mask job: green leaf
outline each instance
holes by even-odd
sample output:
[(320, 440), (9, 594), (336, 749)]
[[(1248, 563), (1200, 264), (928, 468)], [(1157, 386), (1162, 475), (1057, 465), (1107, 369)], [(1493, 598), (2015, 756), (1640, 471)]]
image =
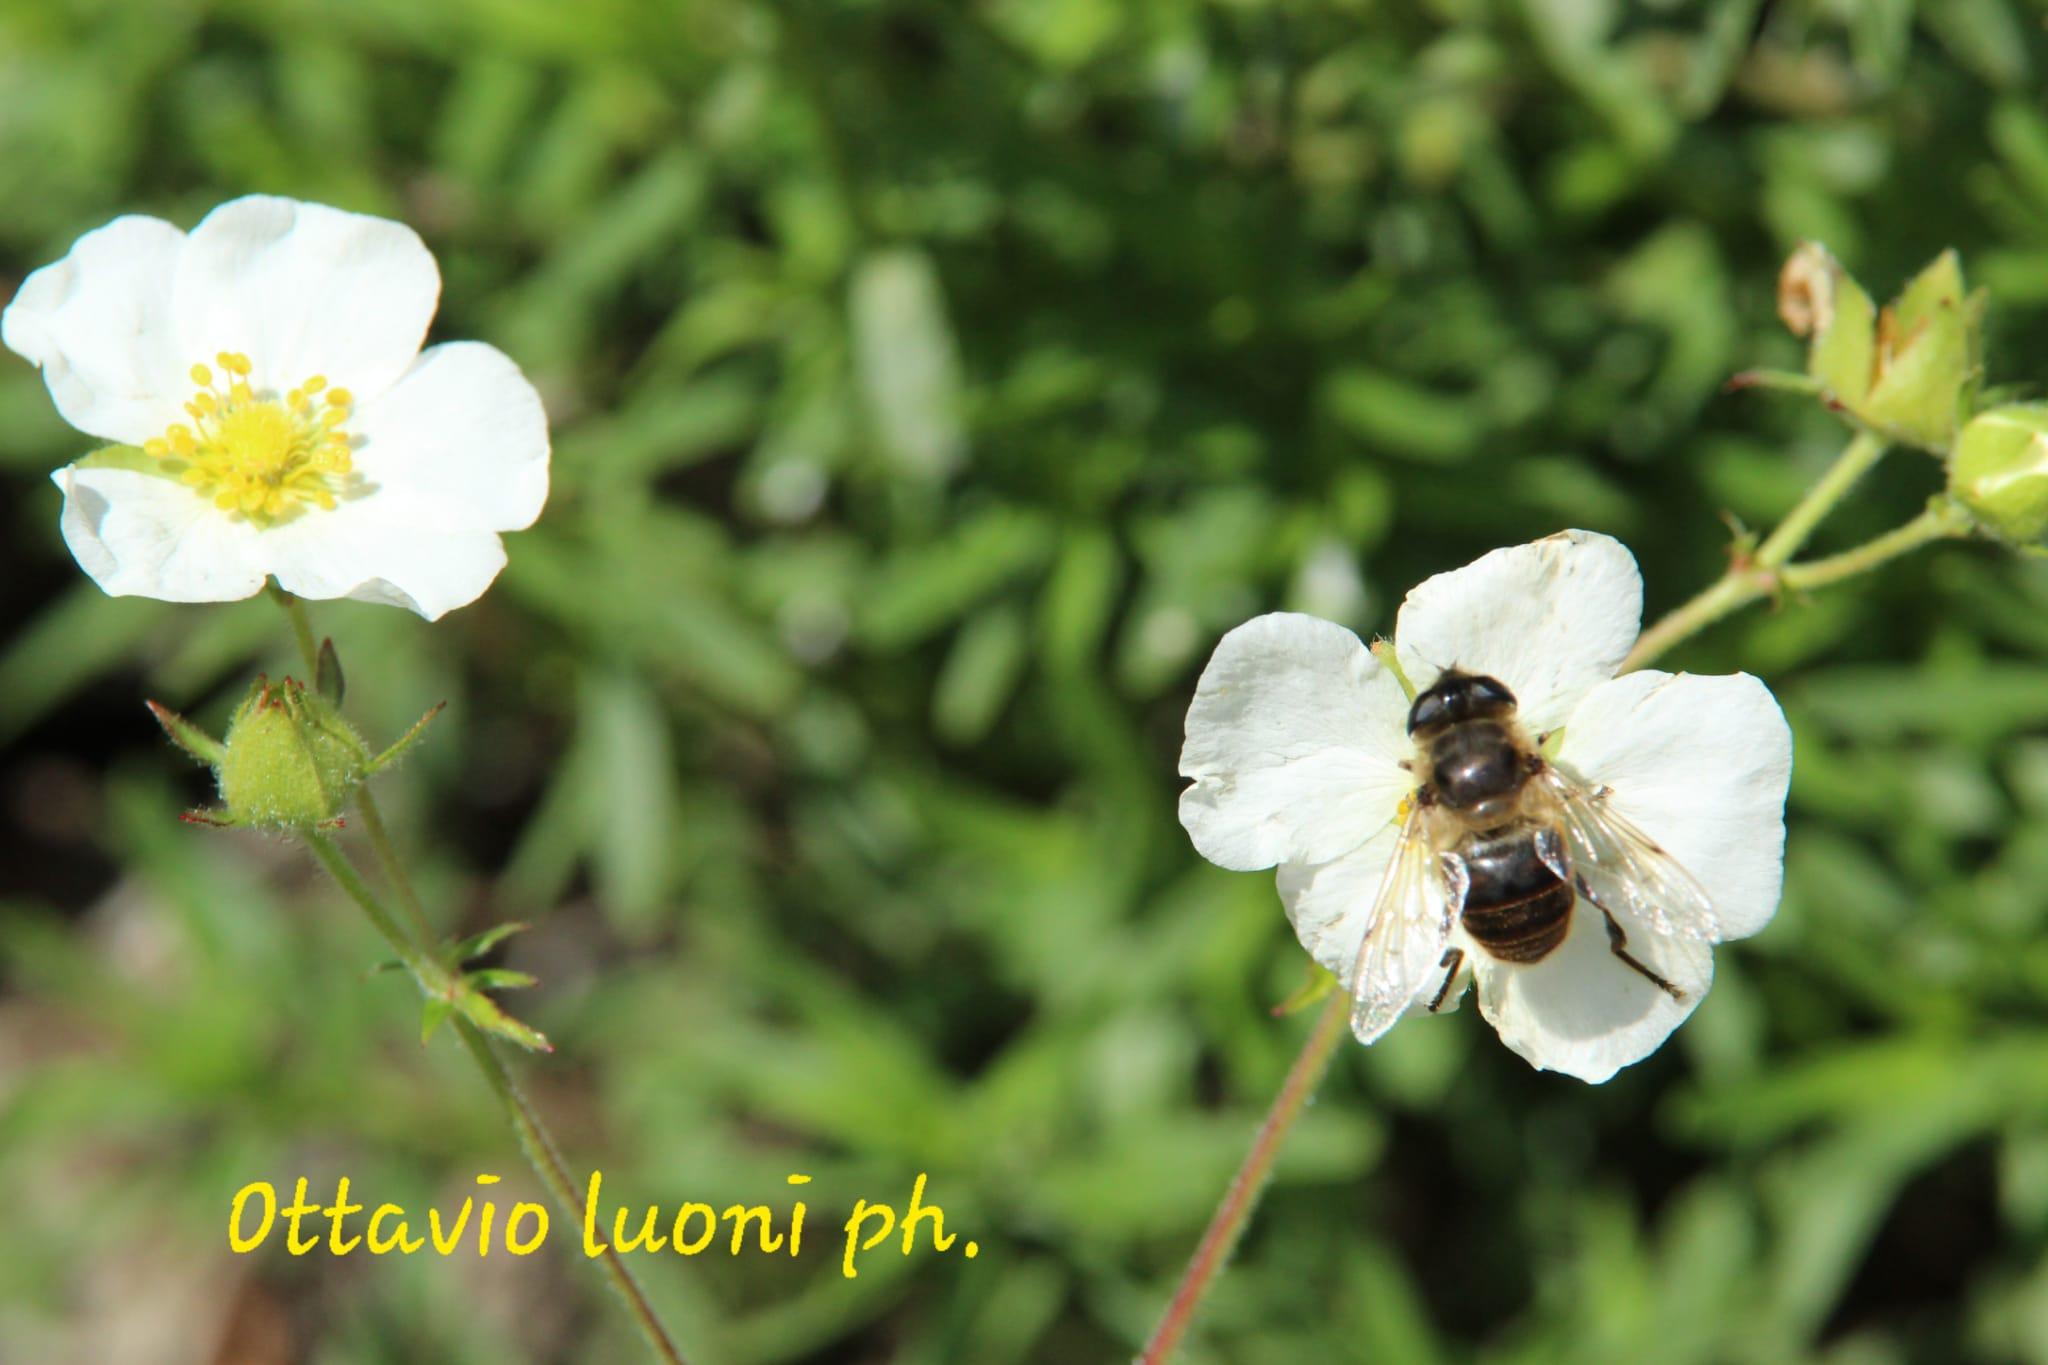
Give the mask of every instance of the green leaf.
[(450, 1017), (454, 1007), (453, 1003), (446, 998), (435, 997), (427, 999), (423, 1004), (420, 1037), (422, 1045), (428, 1042), (441, 1025)]
[(455, 1007), (480, 1029), (513, 1042), (530, 1051), (553, 1052), (553, 1047), (543, 1034), (509, 1015), (487, 996), (475, 990), (464, 990)]
[(464, 964), (480, 958), (508, 937), (527, 930), (530, 926), (525, 922), (513, 921), (492, 926), (453, 945), (450, 951), (450, 959), (459, 964)]

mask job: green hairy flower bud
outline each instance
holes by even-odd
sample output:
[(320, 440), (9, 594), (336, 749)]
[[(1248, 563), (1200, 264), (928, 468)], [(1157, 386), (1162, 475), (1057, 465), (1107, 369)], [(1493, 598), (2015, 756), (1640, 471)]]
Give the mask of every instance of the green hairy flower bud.
[(288, 677), (274, 685), (259, 677), (231, 721), (216, 776), (229, 820), (235, 824), (286, 830), (301, 830), (332, 823), (340, 817), (370, 769), (371, 754), (360, 737), (322, 696)]
[(1966, 507), (1984, 529), (2012, 544), (2027, 545), (2048, 544), (2048, 404), (2018, 404), (1989, 409), (1968, 423), (1958, 440), (1949, 470), (1950, 492)]
[(339, 716), (340, 673), (329, 648), (321, 657), (321, 687), (309, 688), (288, 676), (274, 685), (260, 675), (232, 717), (225, 741), (214, 739), (190, 721), (152, 700), (147, 705), (174, 744), (215, 773), (224, 809), (189, 812), (185, 818), (193, 823), (299, 832), (341, 823), (344, 809), (367, 778), (399, 761), (422, 736), (441, 708), (438, 704), (386, 751), (373, 755), (359, 734)]
[(1876, 309), (1867, 293), (1821, 245), (1809, 241), (1794, 252), (1781, 272), (1778, 293), (1780, 317), (1796, 336), (1809, 337), (1808, 374), (1825, 394), (1858, 420), (1889, 438), (1938, 452), (1946, 451), (1972, 402), (1981, 369), (1981, 325), (1985, 294), (1966, 294), (1959, 259), (1951, 249), (1935, 259), (1888, 306)]

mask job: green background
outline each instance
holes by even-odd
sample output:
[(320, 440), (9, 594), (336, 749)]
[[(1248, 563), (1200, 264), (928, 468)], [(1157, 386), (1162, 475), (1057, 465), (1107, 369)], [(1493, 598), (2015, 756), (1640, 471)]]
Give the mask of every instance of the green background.
[[(634, 1203), (785, 1201), (788, 1172), (813, 1175), (805, 1254), (637, 1261), (685, 1348), (699, 1361), (1109, 1361), (1136, 1350), (1307, 1027), (1268, 1013), (1305, 973), (1268, 878), (1203, 865), (1173, 819), (1181, 715), (1214, 638), (1255, 611), (1288, 605), (1380, 630), (1408, 585), (1492, 548), (1580, 524), (1632, 543), (1659, 612), (1720, 572), (1727, 514), (1770, 524), (1840, 447), (1841, 426), (1799, 399), (1718, 392), (1733, 370), (1799, 361), (1772, 308), (1776, 266), (1799, 239), (1819, 236), (1881, 296), (1947, 244), (1991, 293), (1990, 378), (2034, 385), (2048, 341), (2048, 4), (2005, 0), (1783, 2), (998, 0), (953, 4), (497, 0), (135, 4), (0, 0), (0, 292), (121, 211), (193, 223), (219, 200), (262, 189), (407, 219), (438, 253), (446, 284), (435, 336), (496, 342), (541, 386), (555, 423), (554, 496), (486, 599), (434, 626), (385, 608), (314, 604), (351, 668), (350, 710), (378, 742), (446, 698), (432, 740), (380, 789), (445, 928), (532, 919), (504, 957), (545, 984), (513, 1002), (560, 1050), (516, 1065), (579, 1165)], [(1600, 1089), (1529, 1070), (1469, 1010), (1344, 1054), (1188, 1352), (1189, 1361), (2048, 1361), (2048, 572), (1985, 547), (1956, 546), (1687, 643), (1675, 664), (1759, 672), (1779, 690), (1798, 735), (1785, 906), (1762, 938), (1720, 952), (1715, 991), (1669, 1047)], [(226, 1253), (228, 1196), (258, 1177), (452, 1208), (484, 1170), (533, 1190), (484, 1091), (448, 1038), (418, 1046), (416, 1002), (353, 911), (290, 846), (178, 824), (207, 785), (153, 730), (145, 695), (218, 725), (254, 670), (295, 666), (270, 604), (188, 607), (102, 597), (64, 553), (48, 472), (80, 451), (29, 366), (5, 356), (0, 387), (0, 1359), (39, 1362), (614, 1362), (635, 1351), (563, 1219), (546, 1255), (369, 1260)], [(832, 1225), (856, 1196), (902, 1201), (916, 1172), (982, 1256), (877, 1253), (845, 1281)], [(1834, 549), (1909, 517), (1940, 481), (1931, 460), (1899, 452), (1815, 542)]]

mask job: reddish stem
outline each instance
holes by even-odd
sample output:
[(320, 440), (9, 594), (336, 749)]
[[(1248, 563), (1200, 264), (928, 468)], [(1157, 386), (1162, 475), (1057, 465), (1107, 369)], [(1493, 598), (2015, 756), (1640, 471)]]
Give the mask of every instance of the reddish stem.
[(1215, 1212), (1162, 1319), (1136, 1365), (1164, 1365), (1178, 1348), (1211, 1284), (1228, 1259), (1257, 1206), (1283, 1144), (1320, 1083), (1341, 1040), (1349, 1035), (1350, 998), (1340, 991), (1325, 1006), (1260, 1127), (1252, 1145)]

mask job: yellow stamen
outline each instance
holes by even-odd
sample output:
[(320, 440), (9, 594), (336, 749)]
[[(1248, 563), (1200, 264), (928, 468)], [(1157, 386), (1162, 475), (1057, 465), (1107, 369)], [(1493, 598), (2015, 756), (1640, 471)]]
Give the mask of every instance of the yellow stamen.
[[(193, 424), (176, 423), (141, 447), (149, 457), (183, 466), (169, 471), (219, 508), (266, 526), (288, 519), (306, 505), (331, 510), (353, 472), (350, 435), (343, 429), (353, 402), (347, 389), (328, 390), (325, 376), (314, 376), (279, 399), (272, 390), (260, 394), (248, 380), (254, 368), (247, 354), (222, 351), (214, 361), (230, 377), (222, 388), (209, 367), (196, 363), (189, 372), (201, 389), (185, 407)], [(316, 407), (310, 397), (326, 390), (324, 405)]]

